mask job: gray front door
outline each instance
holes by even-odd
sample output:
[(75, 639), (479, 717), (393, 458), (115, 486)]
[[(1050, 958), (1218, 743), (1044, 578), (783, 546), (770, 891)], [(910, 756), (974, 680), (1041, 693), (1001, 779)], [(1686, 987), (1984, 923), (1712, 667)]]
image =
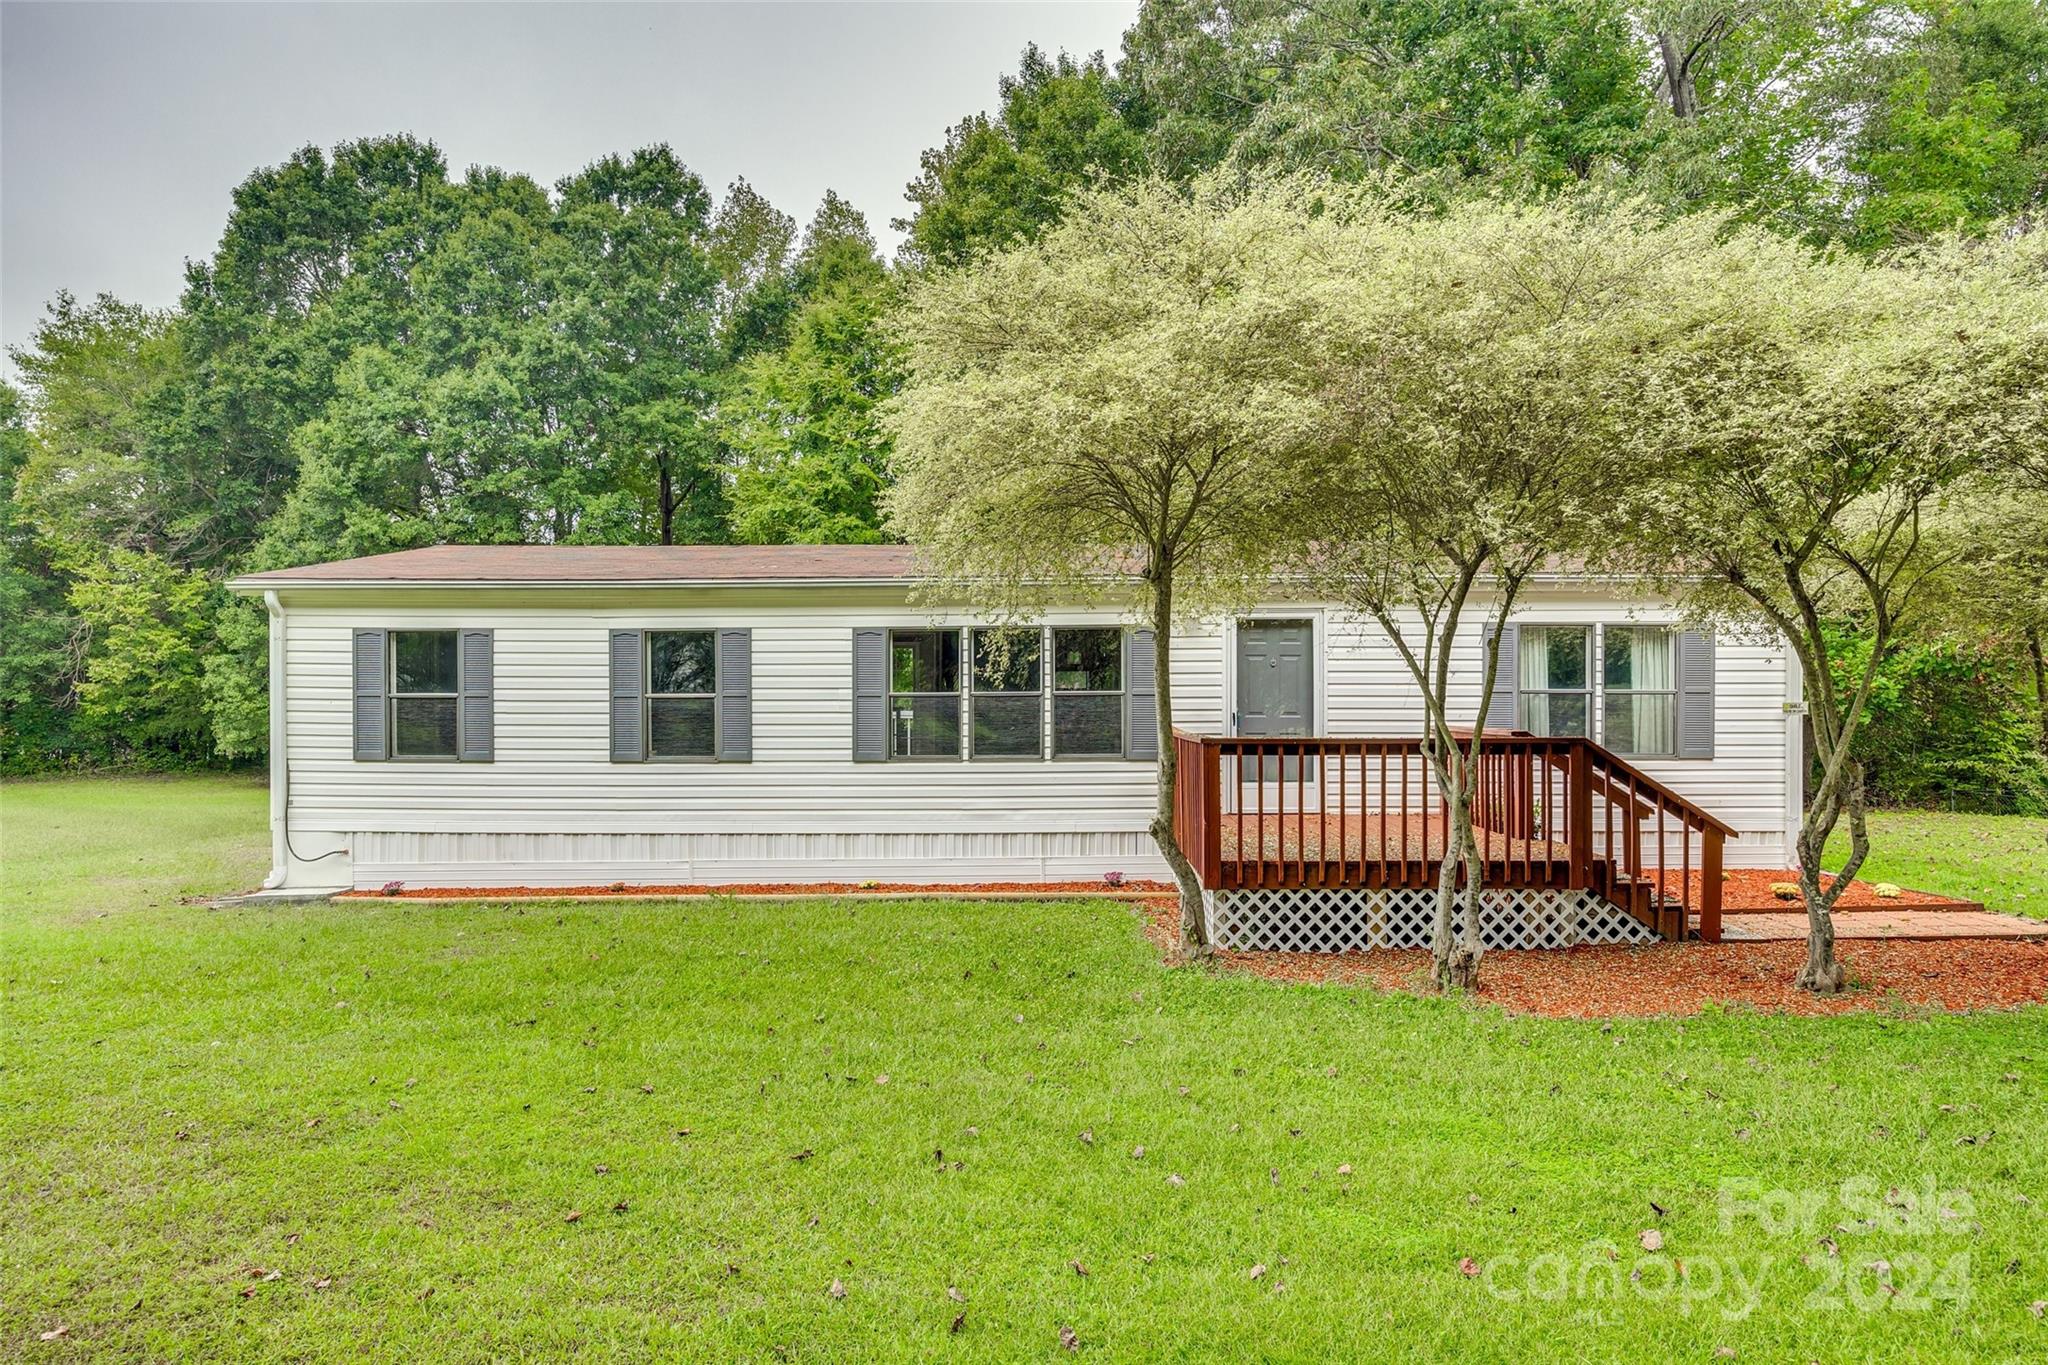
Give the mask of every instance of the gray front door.
[[(1306, 736), (1314, 733), (1314, 624), (1307, 620), (1265, 621), (1240, 621), (1237, 634), (1237, 733), (1244, 736)], [(1266, 759), (1260, 779), (1293, 781), (1298, 771), (1298, 760), (1288, 759), (1283, 767), (1277, 758)]]

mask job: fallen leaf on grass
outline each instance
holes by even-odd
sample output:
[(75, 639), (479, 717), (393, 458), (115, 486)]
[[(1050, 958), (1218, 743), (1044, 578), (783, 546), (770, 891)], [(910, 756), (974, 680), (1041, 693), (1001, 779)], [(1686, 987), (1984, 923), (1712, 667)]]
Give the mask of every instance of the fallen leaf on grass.
[(2048, 1314), (2048, 1300), (2036, 1300), (2029, 1304), (2029, 1311), (2038, 1319), (2044, 1318), (2044, 1314)]
[(945, 1292), (950, 1299), (958, 1303), (966, 1303), (965, 1294), (956, 1286), (948, 1286)]
[(1058, 1331), (1058, 1338), (1060, 1346), (1068, 1352), (1076, 1352), (1079, 1348), (1079, 1338), (1072, 1327), (1062, 1325)]
[(311, 1287), (316, 1291), (325, 1290), (331, 1287), (331, 1277), (322, 1277), (312, 1281)]
[(1339, 1165), (1337, 1169), (1337, 1174), (1341, 1176), (1350, 1176), (1353, 1172), (1353, 1168), (1349, 1163)]
[(628, 1210), (628, 1202), (624, 1200), (620, 1200), (612, 1206), (612, 1212), (616, 1214), (625, 1214)]
[(887, 1085), (891, 1078), (885, 1073), (881, 1073), (875, 1079), (875, 1084), (883, 1086)]
[(841, 1280), (835, 1278), (829, 1287), (828, 1292), (831, 1297), (836, 1300), (841, 1300), (846, 1297), (847, 1289)]
[(966, 1315), (964, 1310), (953, 1318), (950, 1327), (950, 1333), (959, 1334), (964, 1330)]
[(1266, 1272), (1266, 1266), (1262, 1263), (1252, 1265), (1248, 1272), (1248, 1278), (1254, 1280), (1262, 1278)]
[(1459, 1259), (1458, 1268), (1461, 1273), (1468, 1278), (1475, 1277), (1480, 1274), (1481, 1268), (1478, 1262), (1473, 1258), (1466, 1256)]
[(1069, 1261), (1070, 1266), (1077, 1276), (1086, 1277), (1090, 1273), (1084, 1263), (1078, 1259), (1074, 1259)]
[(1177, 1173), (1172, 1173), (1166, 1178), (1169, 1185), (1176, 1188), (1183, 1187), (1186, 1183), (1185, 1178)]
[(1142, 1159), (1145, 1155), (1146, 1150), (1144, 1146), (1138, 1145), (1133, 1148), (1131, 1155), (1133, 1159)]
[(811, 1158), (814, 1154), (812, 1149), (806, 1148), (798, 1152), (791, 1155), (790, 1160), (794, 1162), (802, 1162)]
[(582, 1219), (583, 1215), (580, 1210), (571, 1210), (565, 1216), (564, 1221), (568, 1223), (574, 1223), (578, 1222)]
[[(64, 1338), (69, 1335), (69, 1329), (67, 1325), (60, 1323), (55, 1328), (42, 1332), (39, 1339), (46, 1342)], [(2038, 1307), (2035, 1315), (2039, 1316)]]
[(1086, 1145), (1093, 1145), (1095, 1139), (1092, 1129), (1084, 1129), (1078, 1136), (1080, 1142)]
[(1661, 1232), (1654, 1228), (1640, 1230), (1638, 1238), (1640, 1246), (1646, 1251), (1653, 1252), (1661, 1250), (1663, 1246), (1663, 1237)]

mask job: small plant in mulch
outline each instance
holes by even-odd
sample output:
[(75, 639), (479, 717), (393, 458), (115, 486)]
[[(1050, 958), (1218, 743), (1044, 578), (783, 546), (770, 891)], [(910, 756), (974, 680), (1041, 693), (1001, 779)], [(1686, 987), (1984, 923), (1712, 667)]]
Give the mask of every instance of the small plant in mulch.
[(1801, 892), (1799, 887), (1796, 883), (1786, 882), (1775, 882), (1770, 884), (1769, 889), (1774, 896), (1783, 901), (1795, 901), (1801, 898)]
[(1125, 880), (1123, 872), (1112, 870), (1103, 873), (1102, 877), (1105, 884), (1112, 888), (1120, 888)]
[(1896, 884), (1885, 882), (1878, 882), (1871, 888), (1873, 895), (1881, 899), (1890, 900), (1896, 900), (1900, 898), (1902, 893), (1902, 888)]
[(623, 893), (626, 889), (626, 884), (622, 882), (613, 882), (608, 888), (609, 891), (615, 893)]
[(393, 880), (382, 885), (379, 890), (380, 895), (388, 897), (396, 897), (401, 893), (404, 885), (402, 881)]

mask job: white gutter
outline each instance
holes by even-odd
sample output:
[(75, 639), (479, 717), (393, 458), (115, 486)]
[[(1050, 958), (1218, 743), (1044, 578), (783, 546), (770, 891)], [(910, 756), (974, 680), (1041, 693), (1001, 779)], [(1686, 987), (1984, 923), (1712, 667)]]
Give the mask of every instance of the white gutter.
[(268, 657), (270, 818), (273, 848), (273, 868), (261, 885), (264, 890), (275, 890), (283, 885), (289, 873), (289, 849), (287, 823), (288, 801), (286, 670), (286, 616), (276, 591), (265, 591), (264, 602), (269, 618), (269, 652)]

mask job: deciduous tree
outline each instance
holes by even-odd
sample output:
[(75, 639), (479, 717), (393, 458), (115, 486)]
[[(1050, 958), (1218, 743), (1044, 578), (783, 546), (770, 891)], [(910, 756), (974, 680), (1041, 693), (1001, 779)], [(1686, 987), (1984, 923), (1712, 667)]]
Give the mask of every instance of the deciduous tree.
[(1257, 188), (1235, 199), (1206, 184), (1190, 192), (1149, 181), (1076, 194), (1064, 219), (1034, 242), (994, 254), (970, 268), (917, 280), (897, 325), (908, 379), (883, 421), (894, 442), (898, 482), (888, 500), (891, 528), (921, 548), (939, 595), (965, 599), (1009, 615), (1024, 615), (1050, 604), (1105, 598), (1127, 605), (1155, 632), (1157, 803), (1150, 831), (1181, 888), (1184, 938), (1198, 952), (1209, 946), (1199, 884), (1174, 835), (1171, 639), (1177, 621), (1254, 595), (1275, 555), (1280, 463), (1320, 436), (1320, 403), (1300, 343), (1309, 303), (1314, 222), (1295, 193)]

